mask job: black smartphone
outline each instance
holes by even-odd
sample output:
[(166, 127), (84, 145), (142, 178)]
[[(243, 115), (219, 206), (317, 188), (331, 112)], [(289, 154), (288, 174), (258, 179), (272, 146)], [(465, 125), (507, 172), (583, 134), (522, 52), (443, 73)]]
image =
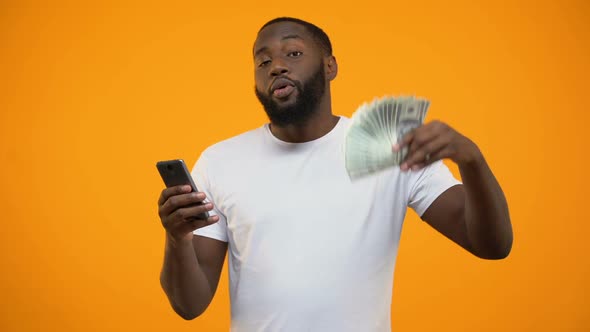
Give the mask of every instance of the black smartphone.
[[(198, 190), (187, 167), (185, 163), (182, 159), (177, 159), (173, 160), (161, 161), (157, 162), (156, 166), (167, 188), (180, 185), (190, 185), (192, 189), (191, 193), (192, 192), (197, 192)], [(203, 212), (196, 217), (199, 219), (206, 219), (210, 217), (209, 212)], [(196, 205), (203, 204), (200, 203)]]

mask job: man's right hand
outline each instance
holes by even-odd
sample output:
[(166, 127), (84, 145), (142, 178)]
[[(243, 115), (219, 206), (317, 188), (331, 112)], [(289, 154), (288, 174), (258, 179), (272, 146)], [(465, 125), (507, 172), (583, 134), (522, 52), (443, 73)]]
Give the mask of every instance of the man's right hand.
[(193, 230), (210, 225), (218, 221), (219, 217), (215, 215), (210, 217), (206, 220), (196, 218), (199, 214), (213, 210), (213, 203), (208, 203), (202, 204), (206, 197), (204, 193), (200, 192), (191, 192), (191, 188), (188, 184), (164, 189), (161, 193), (158, 203), (158, 211), (162, 224), (166, 230), (168, 237), (176, 243), (183, 241), (191, 241), (193, 236)]

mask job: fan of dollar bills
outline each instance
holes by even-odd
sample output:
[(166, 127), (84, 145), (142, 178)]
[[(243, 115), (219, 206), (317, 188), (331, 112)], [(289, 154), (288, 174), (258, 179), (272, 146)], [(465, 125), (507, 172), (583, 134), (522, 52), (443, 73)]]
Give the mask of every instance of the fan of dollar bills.
[(346, 168), (350, 177), (355, 178), (374, 173), (385, 168), (399, 165), (404, 159), (407, 153), (407, 147), (397, 152), (392, 151), (393, 145), (399, 141), (409, 132), (422, 124), (426, 115), (430, 102), (425, 99), (406, 96), (396, 97), (386, 96), (360, 106), (352, 116), (351, 123), (347, 133), (344, 148)]

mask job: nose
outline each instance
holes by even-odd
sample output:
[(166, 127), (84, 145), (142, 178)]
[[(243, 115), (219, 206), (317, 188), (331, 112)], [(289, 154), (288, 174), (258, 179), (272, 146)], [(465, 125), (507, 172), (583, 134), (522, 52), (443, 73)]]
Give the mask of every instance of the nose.
[(275, 59), (272, 63), (272, 67), (270, 71), (270, 75), (274, 77), (275, 76), (279, 76), (285, 74), (289, 72), (288, 68), (283, 61), (279, 60), (280, 59)]

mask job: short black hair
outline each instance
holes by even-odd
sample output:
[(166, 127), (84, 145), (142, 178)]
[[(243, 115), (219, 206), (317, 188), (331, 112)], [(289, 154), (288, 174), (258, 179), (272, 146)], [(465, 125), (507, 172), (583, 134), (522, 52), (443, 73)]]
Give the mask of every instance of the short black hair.
[(315, 25), (306, 21), (300, 19), (289, 17), (279, 17), (269, 21), (263, 25), (260, 29), (258, 33), (268, 26), (275, 23), (282, 22), (293, 22), (301, 25), (305, 27), (319, 45), (326, 55), (331, 56), (332, 54), (332, 46), (330, 40), (328, 36), (322, 29)]

